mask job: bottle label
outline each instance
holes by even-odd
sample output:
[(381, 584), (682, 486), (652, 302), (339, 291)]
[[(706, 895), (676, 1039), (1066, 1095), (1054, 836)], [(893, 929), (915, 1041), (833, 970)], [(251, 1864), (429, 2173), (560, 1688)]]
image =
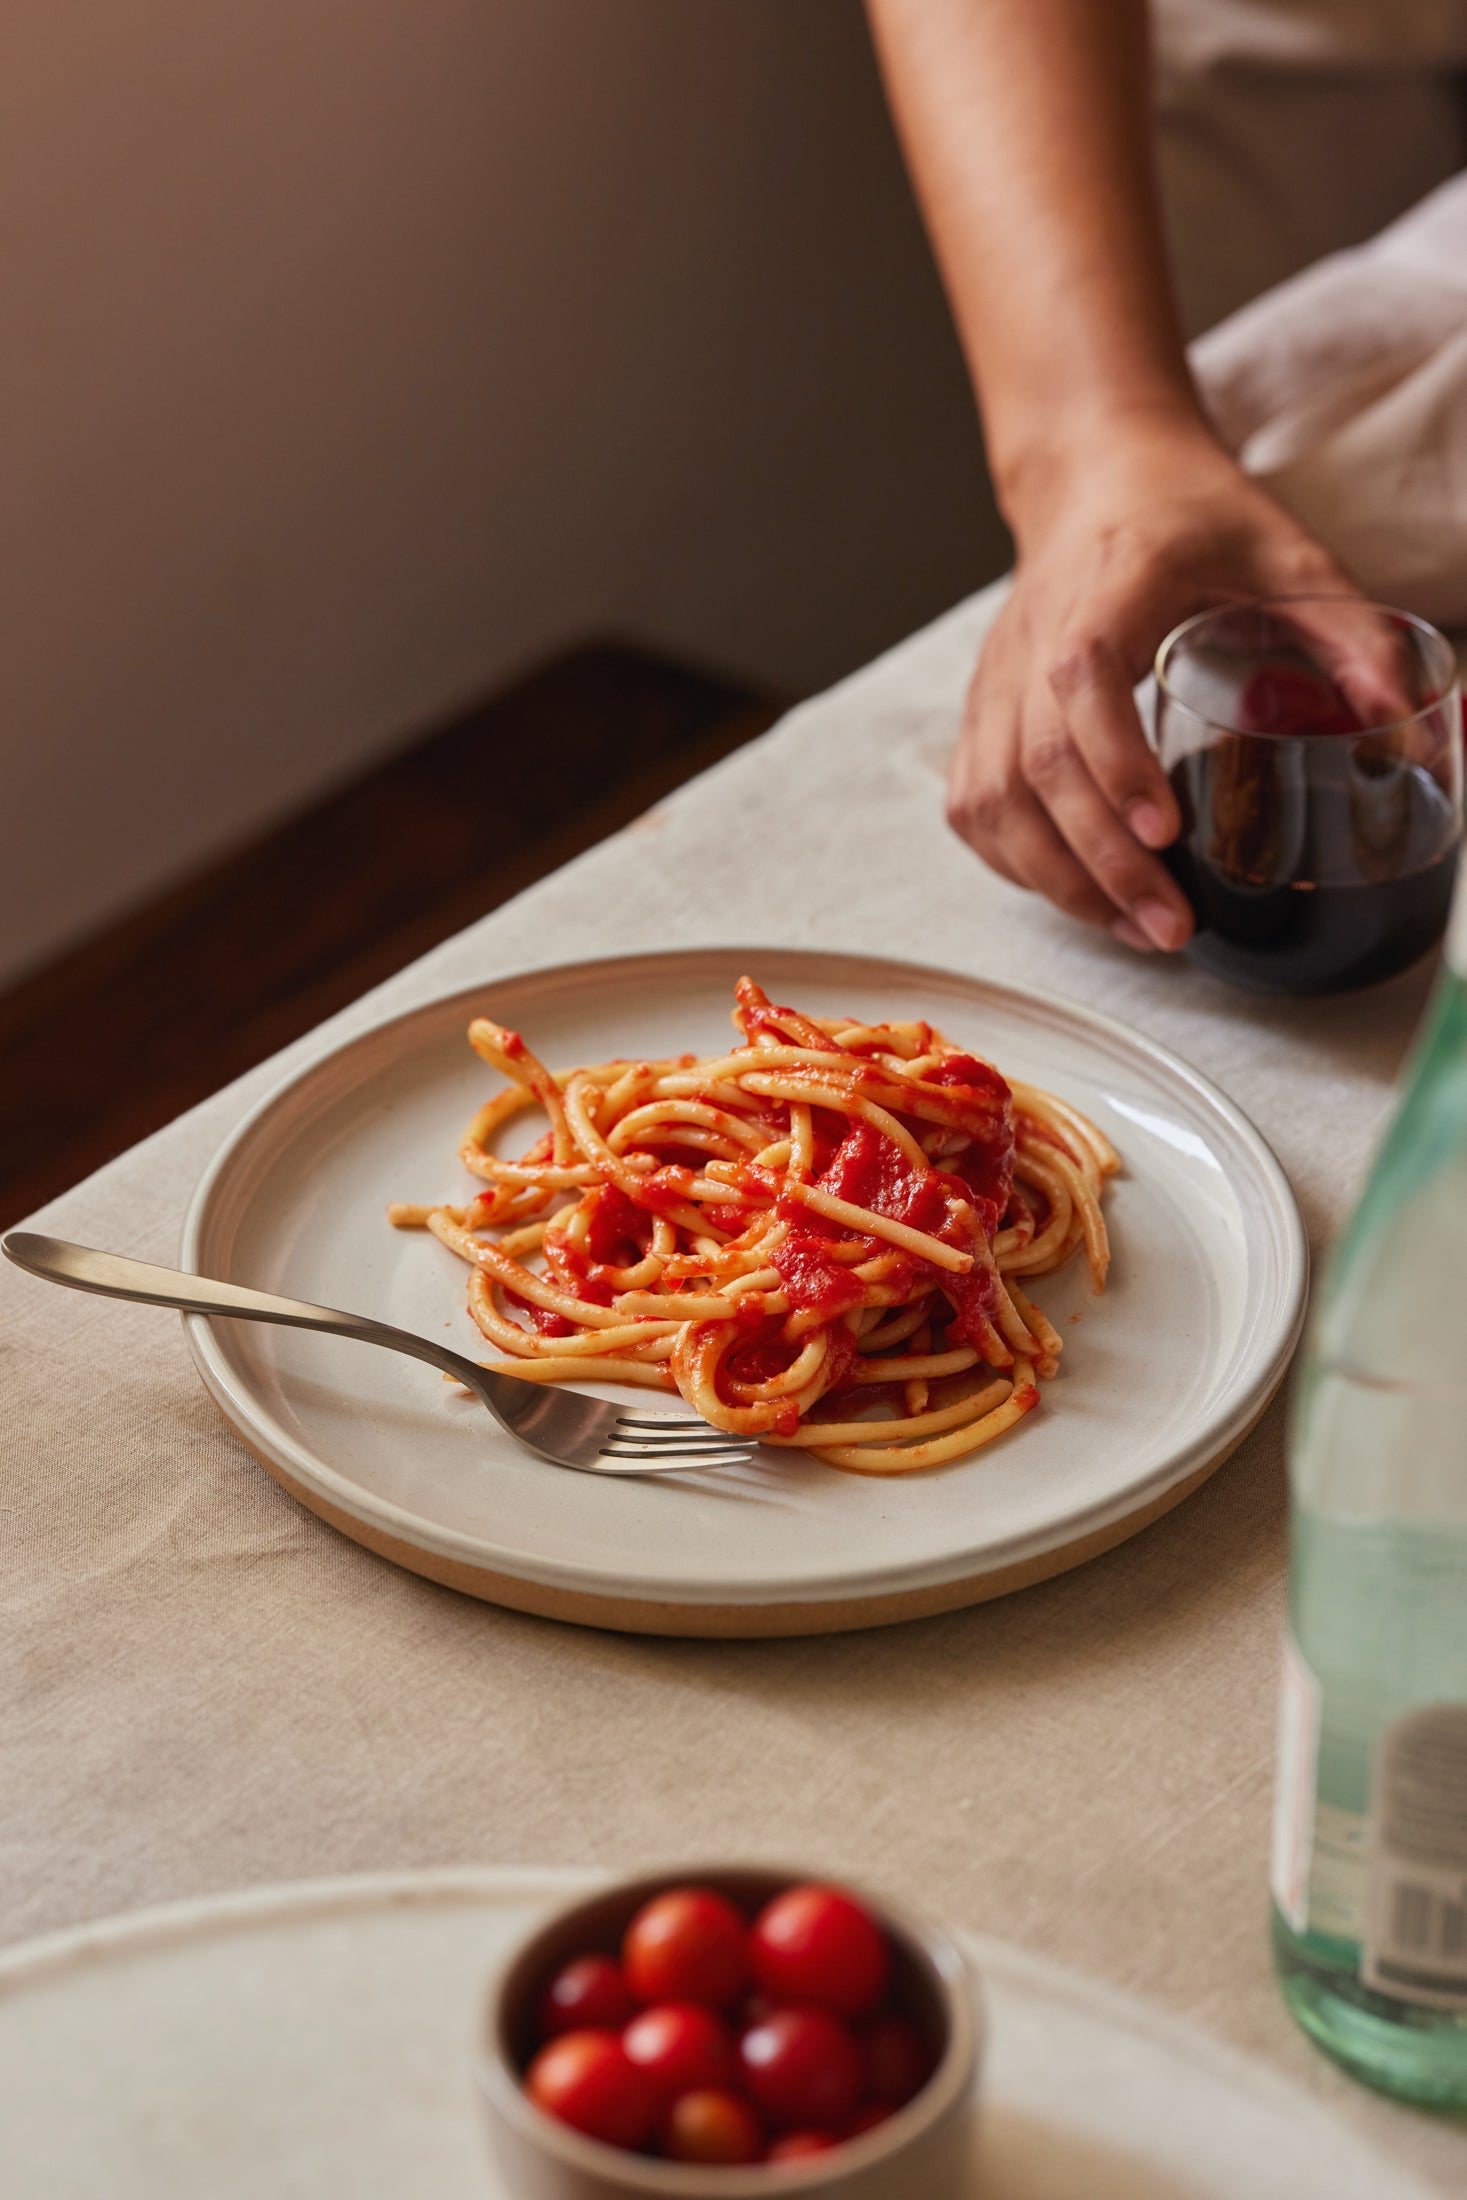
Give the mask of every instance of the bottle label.
[(1300, 1935), (1308, 1929), (1310, 1865), (1314, 1843), (1316, 1782), (1322, 1694), (1320, 1683), (1303, 1659), (1291, 1632), (1286, 1633), (1283, 1648), (1271, 1865), (1271, 1885), (1275, 1904), (1292, 1930)]
[(1458, 879), (1451, 906), (1445, 941), (1446, 962), (1457, 976), (1467, 981), (1467, 863), (1459, 871)]
[(1406, 1714), (1385, 1728), (1378, 1750), (1370, 1832), (1365, 1932), (1361, 1965), (1363, 1983), (1400, 2000), (1439, 2008), (1467, 2009), (1467, 1706), (1434, 1706)]

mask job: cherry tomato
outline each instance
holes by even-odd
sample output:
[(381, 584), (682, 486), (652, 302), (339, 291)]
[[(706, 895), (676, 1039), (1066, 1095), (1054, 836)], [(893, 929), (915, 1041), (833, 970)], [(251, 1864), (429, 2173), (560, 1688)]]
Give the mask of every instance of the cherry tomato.
[(885, 1987), (891, 1966), (886, 1937), (864, 1908), (837, 1888), (817, 1885), (795, 1887), (774, 1898), (757, 1917), (750, 1938), (750, 1952), (757, 1983), (770, 1997), (787, 2002), (812, 2003), (843, 2016), (861, 2016), (874, 2007)]
[(615, 2032), (586, 2029), (563, 2034), (538, 2051), (526, 2075), (526, 2090), (541, 2109), (584, 2134), (622, 2148), (637, 2148), (649, 2137), (660, 2104), (656, 2087), (628, 2058)]
[(572, 1960), (555, 1976), (542, 1997), (539, 2012), (540, 2037), (547, 2040), (569, 2030), (591, 2028), (619, 2030), (632, 2017), (634, 2005), (618, 1964), (610, 1956), (591, 1954)]
[(692, 2002), (663, 2002), (642, 2011), (622, 2031), (622, 2043), (628, 2057), (656, 2085), (664, 2097), (731, 2084), (737, 2076), (737, 2058), (732, 2035), (723, 2020), (707, 2008)]
[(893, 2107), (904, 2105), (920, 2090), (930, 2073), (930, 2055), (921, 2034), (910, 2020), (893, 2014), (875, 2017), (864, 2029), (859, 2039), (864, 2073), (864, 2091), (878, 2101)]
[(769, 2149), (766, 2158), (770, 2163), (801, 2159), (828, 2151), (841, 2143), (838, 2134), (820, 2130), (811, 2129), (790, 2133), (777, 2140)]
[(719, 2164), (744, 2164), (759, 2160), (762, 2152), (762, 2130), (753, 2109), (740, 2094), (721, 2088), (700, 2088), (683, 2093), (669, 2104), (658, 2131), (663, 2154), (673, 2160)]
[(755, 2103), (776, 2125), (791, 2129), (835, 2127), (842, 2123), (856, 2105), (861, 2085), (861, 2063), (856, 2044), (845, 2026), (825, 2011), (814, 2008), (780, 2009), (744, 2033), (740, 2043), (740, 2059), (745, 2085)]
[(648, 2003), (675, 2000), (697, 2001), (724, 2008), (734, 2004), (746, 1980), (748, 1928), (740, 1912), (723, 1897), (704, 1888), (677, 1888), (655, 1898), (638, 1913), (627, 1930), (622, 1949), (624, 1975), (635, 1998)]
[(889, 2119), (893, 2111), (889, 2104), (877, 2101), (867, 2103), (860, 2107), (848, 2118), (844, 2127), (844, 2135), (848, 2138), (854, 2138), (859, 2136)]

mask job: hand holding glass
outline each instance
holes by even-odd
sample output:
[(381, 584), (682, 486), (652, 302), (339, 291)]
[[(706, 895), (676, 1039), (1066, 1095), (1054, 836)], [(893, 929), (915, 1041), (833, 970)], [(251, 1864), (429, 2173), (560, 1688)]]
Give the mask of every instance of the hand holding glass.
[(1197, 918), (1189, 955), (1214, 973), (1254, 989), (1285, 994), (1322, 993), (1365, 986), (1403, 971), (1436, 944), (1445, 926), (1462, 827), (1461, 709), (1454, 652), (1441, 634), (1420, 619), (1352, 598), (1315, 596), (1229, 606), (1194, 617), (1176, 630), (1158, 652), (1156, 745), (1181, 811), (1182, 829), (1166, 857)]

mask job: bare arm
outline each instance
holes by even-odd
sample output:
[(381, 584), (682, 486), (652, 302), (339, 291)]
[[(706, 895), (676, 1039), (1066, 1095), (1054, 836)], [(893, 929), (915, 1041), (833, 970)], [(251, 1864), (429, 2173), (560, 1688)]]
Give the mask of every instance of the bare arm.
[(1068, 440), (1103, 429), (1107, 418), (1149, 409), (1197, 424), (1199, 417), (1172, 308), (1152, 170), (1147, 8), (1140, 0), (869, 0), (891, 101), (985, 415), (994, 474), (1007, 502), (1018, 503), (1057, 434)]
[(952, 823), (996, 869), (1137, 946), (1178, 947), (1192, 929), (1187, 904), (1155, 853), (1176, 835), (1177, 809), (1136, 718), (1130, 693), (1169, 628), (1206, 602), (1348, 584), (1323, 549), (1243, 474), (1212, 436), (1188, 374), (1171, 296), (1153, 171), (1146, 0), (867, 0), (883, 72), (982, 408), (995, 487), (1018, 548), (1015, 590), (992, 634), (971, 693), (949, 799)]

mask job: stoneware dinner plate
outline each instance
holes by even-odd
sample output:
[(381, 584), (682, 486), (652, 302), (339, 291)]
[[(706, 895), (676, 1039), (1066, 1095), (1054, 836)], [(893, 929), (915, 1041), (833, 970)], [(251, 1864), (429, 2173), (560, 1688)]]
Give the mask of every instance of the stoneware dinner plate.
[[(629, 1630), (730, 1636), (827, 1631), (919, 1616), (1003, 1593), (1078, 1563), (1143, 1527), (1197, 1486), (1244, 1437), (1280, 1382), (1300, 1331), (1308, 1273), (1305, 1237), (1288, 1183), (1264, 1141), (1224, 1096), (1175, 1056), (1104, 1016), (937, 969), (841, 955), (752, 948), (690, 951), (585, 963), (489, 981), (367, 1031), (292, 1079), (241, 1123), (199, 1185), (185, 1225), (185, 1268), (376, 1316), (489, 1357), (466, 1311), (464, 1265), (425, 1233), (396, 1233), (384, 1218), (389, 1200), (460, 1200), (475, 1188), (455, 1158), (466, 1123), (497, 1082), (464, 1038), (476, 1012), (518, 1028), (551, 1066), (727, 1049), (734, 982), (747, 970), (780, 1001), (872, 1019), (927, 1018), (1010, 1074), (1054, 1089), (1096, 1119), (1125, 1157), (1106, 1202), (1115, 1258), (1105, 1296), (1093, 1298), (1082, 1261), (1034, 1288), (1065, 1340), (1063, 1370), (1021, 1426), (967, 1460), (901, 1480), (854, 1477), (789, 1451), (760, 1451), (747, 1466), (634, 1481), (560, 1471), (522, 1450), (472, 1401), (419, 1362), (327, 1336), (198, 1317), (188, 1320), (192, 1350), (215, 1401), (269, 1472), (321, 1517), (378, 1553), (458, 1589), (537, 1613)], [(521, 1116), (508, 1127), (518, 1151), (538, 1118)]]
[[(474, 2095), (473, 2058), (488, 1976), (545, 1912), (597, 1884), (589, 1874), (462, 1870), (330, 1881), (189, 1902), (77, 1929), (0, 1956), (0, 2113), (7, 2193), (35, 2200), (375, 2200), (514, 2200), (492, 2169)], [(1428, 2200), (1426, 2188), (1306, 2095), (1175, 2018), (997, 1942), (963, 1936), (984, 1999), (988, 2036), (973, 2136), (972, 2194), (1003, 2200)]]

